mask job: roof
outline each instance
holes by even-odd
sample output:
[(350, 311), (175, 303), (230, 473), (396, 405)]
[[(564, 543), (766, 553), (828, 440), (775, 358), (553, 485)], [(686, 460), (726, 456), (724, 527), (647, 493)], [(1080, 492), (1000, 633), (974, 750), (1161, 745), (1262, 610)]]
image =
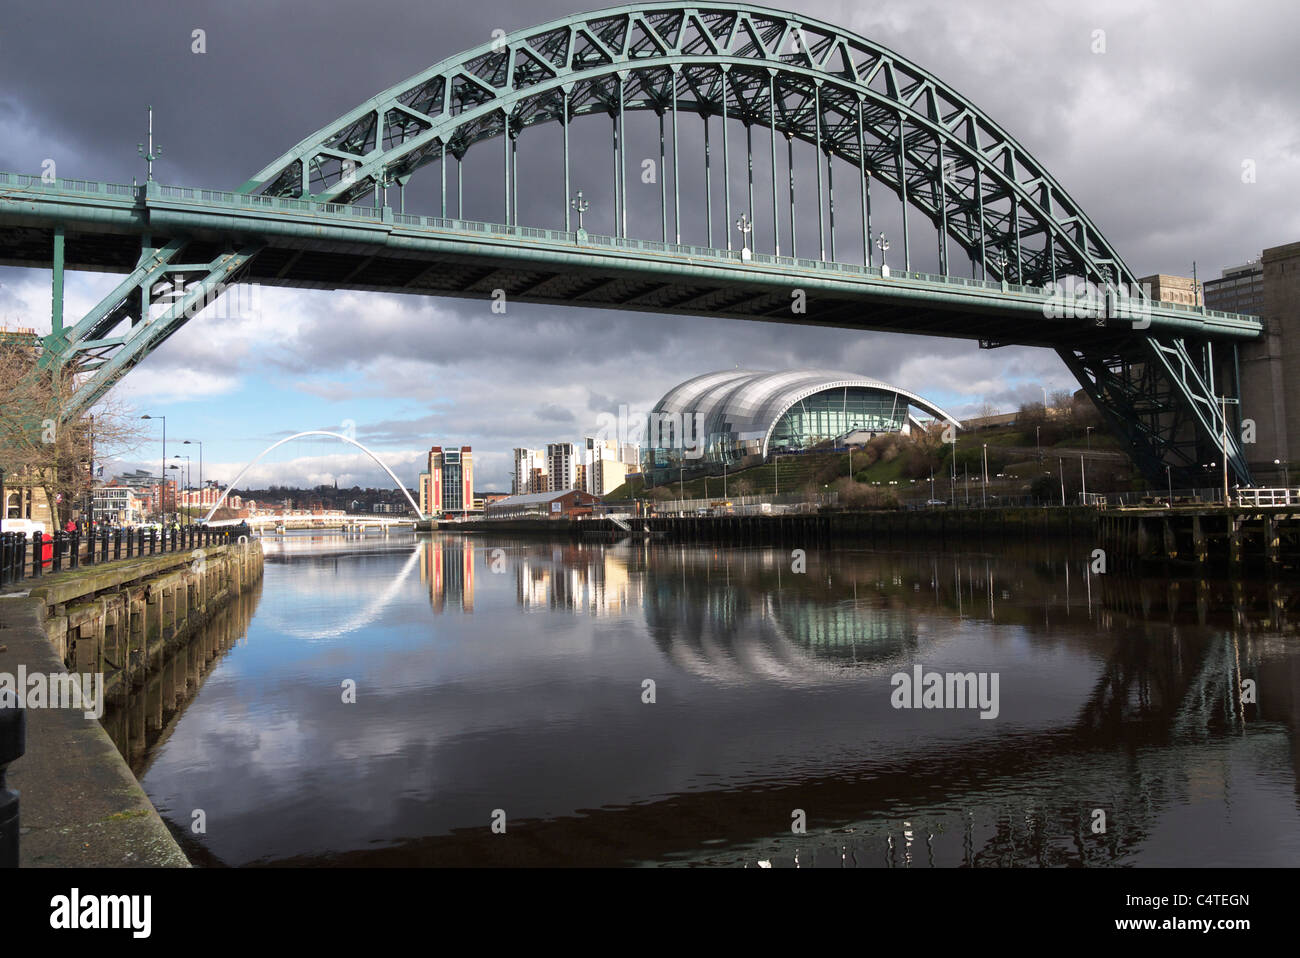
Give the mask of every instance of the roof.
[(729, 433), (740, 439), (762, 439), (765, 453), (771, 433), (778, 421), (795, 403), (817, 393), (834, 388), (866, 388), (894, 393), (936, 418), (955, 423), (956, 419), (919, 395), (884, 382), (841, 371), (810, 369), (777, 372), (733, 369), (708, 373), (690, 379), (669, 390), (654, 408), (654, 413), (703, 414), (705, 436)]

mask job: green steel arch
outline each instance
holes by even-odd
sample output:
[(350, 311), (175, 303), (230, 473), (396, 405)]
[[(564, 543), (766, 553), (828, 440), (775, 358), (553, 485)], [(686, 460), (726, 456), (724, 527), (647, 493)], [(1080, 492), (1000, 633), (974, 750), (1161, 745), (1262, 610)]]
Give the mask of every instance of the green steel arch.
[[(404, 184), (417, 169), (452, 156), (461, 159), (474, 143), (505, 136), (512, 141), (526, 127), (604, 113), (620, 122), (626, 110), (732, 118), (814, 146), (859, 167), (864, 228), (868, 232), (868, 180), (878, 180), (960, 245), (993, 276), (1041, 286), (1068, 275), (1096, 282), (1134, 284), (1136, 278), (1080, 207), (1041, 164), (976, 106), (922, 68), (867, 39), (818, 20), (746, 4), (720, 2), (711, 4), (639, 3), (573, 16), (495, 38), (389, 88), (305, 139), (240, 186), (242, 191), (349, 203), (393, 183)], [(911, 245), (904, 216), (904, 263), (910, 264)], [(945, 243), (940, 264), (947, 273)], [(506, 211), (511, 210), (506, 176)]]
[[(495, 38), (376, 95), (268, 164), (233, 194), (146, 185), (103, 189), (130, 192), (130, 209), (109, 196), (68, 203), (87, 183), (49, 197), (0, 195), (0, 205), (28, 205), (14, 215), (55, 227), (55, 290), (60, 289), (62, 218), (102, 220), (141, 234), (140, 254), (126, 278), (70, 330), (56, 322), (41, 365), (90, 373), (64, 417), (90, 404), (234, 281), (255, 274), (280, 242), (297, 248), (265, 277), (281, 281), (309, 241), (374, 233), (383, 240), (395, 214), (380, 197), (433, 163), (441, 170), (442, 220), (447, 216), (447, 157), (461, 160), (474, 145), (498, 138), (503, 146), (504, 236), (546, 232), (518, 224), (517, 138), (524, 129), (551, 122), (563, 128), (565, 242), (586, 243), (569, 221), (569, 127), (574, 118), (603, 113), (611, 118), (615, 163), (615, 237), (600, 238), (604, 245), (643, 249), (628, 237), (624, 114), (639, 110), (658, 114), (662, 167), (667, 122), (672, 121), (674, 171), (679, 113), (705, 118), (706, 253), (714, 249), (709, 130), (719, 118), (727, 257), (733, 256), (730, 127), (742, 123), (750, 173), (747, 212), (757, 240), (768, 230), (775, 255), (752, 271), (766, 286), (722, 295), (689, 284), (709, 268), (669, 251), (668, 176), (659, 175), (663, 261), (639, 260), (635, 270), (683, 279), (682, 296), (648, 308), (769, 319), (789, 304), (771, 304), (776, 265), (823, 266), (837, 271), (835, 164), (856, 168), (849, 203), (859, 208), (865, 276), (888, 280), (889, 271), (872, 267), (871, 181), (901, 200), (903, 266), (910, 271), (914, 243), (907, 210), (920, 211), (935, 231), (945, 296), (970, 302), (958, 329), (931, 334), (982, 336), (983, 317), (1030, 293), (1056, 294), (1074, 277), (1105, 292), (1105, 313), (1073, 324), (1065, 337), (1059, 325), (1006, 340), (1054, 347), (1152, 481), (1205, 482), (1208, 463), (1227, 461), (1240, 483), (1251, 480), (1237, 437), (1241, 423), (1236, 375), (1216, 386), (1215, 338), (1234, 350), (1230, 335), (1207, 314), (1179, 316), (1169, 304), (1155, 304), (1156, 324), (1113, 308), (1125, 295), (1151, 307), (1122, 258), (1055, 178), (1000, 126), (935, 76), (869, 40), (817, 20), (746, 4), (719, 2), (691, 6), (650, 2), (577, 15)], [(819, 260), (797, 259), (793, 141), (815, 146)], [(755, 224), (750, 131), (756, 126), (769, 131), (772, 175), (771, 223)], [(954, 241), (984, 273), (966, 289), (950, 269), (949, 246)], [(784, 137), (790, 162), (789, 205), (778, 196), (777, 144)], [(345, 286), (378, 255), (372, 253), (340, 278), (325, 273), (310, 281)], [(528, 301), (543, 278), (522, 277), (511, 297)], [(673, 223), (679, 245), (682, 197), (673, 175)], [(906, 293), (921, 319), (934, 292)], [(614, 290), (627, 280), (625, 271), (595, 288)], [(790, 230), (790, 256), (780, 255), (783, 228)], [(543, 253), (511, 249), (513, 263)], [(612, 308), (638, 308), (610, 292)], [(1004, 303), (988, 302), (999, 279)], [(744, 268), (728, 261), (728, 283)], [(282, 222), (291, 206), (303, 222)], [(490, 224), (457, 222), (488, 233)], [(549, 251), (550, 262), (575, 256)]]

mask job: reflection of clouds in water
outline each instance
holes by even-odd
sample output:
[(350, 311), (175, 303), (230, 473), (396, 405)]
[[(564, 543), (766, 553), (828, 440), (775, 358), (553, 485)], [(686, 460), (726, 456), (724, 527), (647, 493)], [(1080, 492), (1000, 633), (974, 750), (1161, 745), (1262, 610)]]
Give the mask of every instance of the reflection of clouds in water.
[[(1132, 770), (1123, 741), (1103, 765), (1081, 763), (1076, 746), (1127, 720), (1102, 708), (1092, 724), (1079, 721), (1100, 681), (1113, 641), (1089, 619), (1067, 622), (1053, 573), (1012, 567), (997, 576), (1034, 604), (1028, 612), (999, 600), (999, 623), (987, 620), (986, 581), (962, 571), (962, 592), (932, 581), (933, 561), (817, 553), (821, 576), (792, 579), (786, 552), (720, 554), (652, 548), (620, 549), (511, 543), (515, 569), (483, 573), (495, 540), (435, 539), (420, 550), (443, 549), (448, 565), (460, 570), (472, 549), (481, 599), (473, 615), (432, 615), (405, 552), (321, 560), (299, 558), (269, 566), (266, 599), (250, 630), (254, 640), (223, 662), (163, 749), (145, 784), (179, 828), (191, 808), (204, 807), (216, 823), (202, 844), (229, 863), (357, 849), (481, 826), (485, 794), (513, 795), (512, 820), (607, 812), (611, 830), (642, 837), (660, 832), (664, 822), (636, 810), (656, 798), (795, 783), (821, 789), (809, 799), (824, 810), (839, 799), (847, 822), (887, 815), (901, 849), (908, 820), (924, 862), (926, 809), (971, 802), (998, 777), (1022, 800), (1047, 779), (1061, 796), (1111, 788)], [(967, 712), (893, 709), (888, 676), (919, 661), (931, 669), (1002, 670), (1003, 715), (994, 723)], [(403, 578), (411, 590), (337, 642), (304, 642), (301, 633), (314, 609), (362, 612)], [(1191, 781), (1214, 809), (1214, 785), (1234, 769), (1197, 750), (1156, 769), (1161, 782)], [(1138, 687), (1162, 687), (1166, 659), (1148, 660), (1140, 640), (1114, 670)], [(1152, 790), (1139, 778), (1130, 809), (1151, 795), (1166, 805), (1180, 797)], [(338, 683), (345, 676), (359, 681), (358, 705), (342, 705)], [(656, 708), (640, 704), (642, 677), (659, 682)], [(866, 779), (878, 784), (847, 795), (838, 783)], [(1054, 764), (1039, 761), (1064, 740), (1068, 746)], [(1174, 828), (1168, 848), (1202, 825)], [(680, 828), (681, 803), (674, 797), (669, 830)], [(1001, 853), (996, 837), (977, 832), (976, 840)], [(1202, 647), (1184, 639), (1180, 664)], [(960, 836), (935, 847), (960, 855)], [(1001, 793), (986, 819), (1001, 823)], [(1288, 755), (1268, 753), (1267, 763), (1283, 768)], [(715, 824), (716, 806), (710, 796), (703, 819)], [(221, 682), (236, 667), (240, 682)]]
[(420, 552), (417, 548), (410, 555), (402, 568), (383, 590), (369, 599), (363, 607), (339, 623), (336, 619), (336, 606), (341, 600), (332, 586), (327, 593), (334, 593), (332, 605), (320, 605), (321, 587), (322, 582), (337, 583), (337, 571), (330, 567), (307, 568), (304, 574), (288, 581), (293, 582), (296, 591), (313, 598), (303, 605), (295, 604), (284, 611), (292, 611), (293, 619), (289, 622), (274, 606), (266, 611), (265, 618), (269, 626), (284, 635), (310, 642), (335, 638), (362, 630), (376, 622), (392, 604), (404, 587), (407, 579), (418, 564)]

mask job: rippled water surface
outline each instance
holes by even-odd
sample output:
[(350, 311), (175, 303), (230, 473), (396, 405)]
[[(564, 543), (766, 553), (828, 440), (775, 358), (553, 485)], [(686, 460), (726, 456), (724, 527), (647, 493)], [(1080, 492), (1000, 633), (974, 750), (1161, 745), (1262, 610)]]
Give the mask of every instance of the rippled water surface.
[[(316, 534), (268, 540), (264, 583), (211, 625), (220, 649), (187, 705), (155, 734), (142, 732), (144, 704), (105, 718), (157, 806), (199, 864), (637, 864), (918, 867), (972, 865), (1294, 865), (1300, 862), (1296, 719), (1300, 672), (1295, 586), (1248, 578), (1236, 586), (1195, 576), (1088, 575), (1077, 557), (898, 554), (809, 549), (805, 574), (794, 573), (789, 549), (718, 549), (633, 542), (579, 544), (450, 535), (362, 540)], [(999, 710), (894, 708), (892, 675), (923, 671), (997, 673)], [(1254, 704), (1234, 693), (1253, 682)], [(207, 831), (191, 830), (200, 809)]]

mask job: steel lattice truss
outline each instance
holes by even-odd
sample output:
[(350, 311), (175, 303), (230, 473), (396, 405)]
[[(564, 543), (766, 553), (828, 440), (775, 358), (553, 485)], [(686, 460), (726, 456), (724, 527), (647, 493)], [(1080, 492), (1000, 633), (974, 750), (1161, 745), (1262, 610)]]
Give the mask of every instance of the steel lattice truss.
[[(242, 194), (351, 204), (410, 179), (419, 169), (437, 164), (442, 180), (442, 217), (446, 217), (448, 156), (461, 161), (474, 145), (500, 137), (505, 150), (505, 223), (511, 225), (510, 180), (514, 143), (525, 128), (553, 122), (564, 128), (565, 200), (568, 196), (570, 121), (590, 114), (612, 117), (618, 171), (625, 111), (651, 111), (659, 116), (662, 161), (664, 122), (672, 122), (675, 165), (678, 114), (723, 119), (723, 177), (729, 175), (726, 129), (736, 122), (771, 133), (773, 235), (779, 246), (776, 149), (780, 138), (804, 141), (823, 153), (828, 180), (833, 156), (857, 169), (858, 180), (847, 195), (861, 194), (864, 256), (870, 266), (870, 183), (876, 181), (927, 218), (940, 238), (940, 272), (949, 275), (948, 241), (953, 241), (992, 278), (1038, 288), (1074, 276), (1108, 289), (1118, 284), (1136, 293), (1136, 277), (1075, 201), (1026, 150), (973, 104), (918, 66), (863, 38), (815, 20), (743, 4), (719, 2), (695, 6), (649, 2), (576, 16), (513, 33), (447, 60), (371, 98), (269, 164), (239, 188)], [(1117, 431), (1126, 438), (1148, 480), (1192, 481), (1222, 442), (1239, 482), (1251, 480), (1233, 430), (1227, 430), (1208, 370), (1193, 359), (1206, 343), (1104, 322), (1067, 344), (1052, 343)], [(52, 337), (46, 362), (91, 373), (76, 402), (90, 404), (259, 257), (270, 256), (261, 240), (244, 238), (213, 257), (213, 248), (180, 235), (158, 249), (145, 244), (134, 271), (66, 336)], [(616, 228), (626, 238), (626, 199), (615, 193)], [(830, 190), (817, 163), (818, 218)], [(277, 280), (293, 269), (301, 248), (270, 275)], [(688, 290), (683, 309), (714, 295)], [(907, 217), (903, 217), (904, 264), (910, 256)], [(834, 256), (834, 204), (831, 200), (831, 260)], [(661, 195), (665, 241), (668, 197)], [(682, 203), (674, 175), (672, 204)], [(723, 189), (730, 224), (731, 191)], [(117, 333), (129, 318), (131, 332)]]
[(449, 59), (385, 91), (297, 145), (242, 186), (241, 190), (302, 197), (304, 182), (313, 198), (350, 202), (388, 182), (403, 182), (421, 167), (450, 155), (460, 159), (474, 144), (544, 123), (564, 123), (579, 116), (636, 110), (727, 117), (808, 142), (851, 163), (927, 216), (993, 276), (1038, 286), (1071, 274), (1099, 283), (1134, 283), (1135, 278), (1080, 207), (1029, 153), (979, 109), (926, 71), (874, 43), (825, 23), (744, 4), (722, 3), (694, 6), (652, 2), (616, 8), (520, 31)]

